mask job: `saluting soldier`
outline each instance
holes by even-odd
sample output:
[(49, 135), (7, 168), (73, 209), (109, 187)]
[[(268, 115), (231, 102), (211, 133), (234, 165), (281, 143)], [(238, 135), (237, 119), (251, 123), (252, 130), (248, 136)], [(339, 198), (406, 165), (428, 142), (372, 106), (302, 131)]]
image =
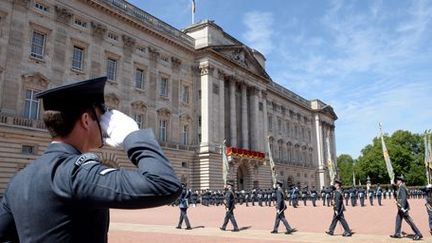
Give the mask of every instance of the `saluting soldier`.
[[(167, 205), (176, 199), (181, 193), (181, 185), (169, 161), (163, 152), (151, 129), (139, 130), (137, 123), (130, 117), (116, 110), (106, 111), (104, 104), (104, 89), (107, 78), (101, 77), (54, 88), (37, 94), (37, 98), (42, 99), (44, 109), (43, 120), (53, 140), (41, 156), (15, 175), (11, 180), (0, 205), (0, 241), (41, 242), (108, 242), (109, 208), (137, 209)], [(111, 168), (103, 164), (97, 154), (88, 151), (104, 146), (104, 140), (107, 145), (124, 149), (135, 169)]]
[(281, 187), (283, 184), (283, 182), (278, 180), (276, 183), (275, 187), (276, 187), (275, 191), (276, 199), (276, 217), (273, 230), (271, 233), (278, 233), (278, 229), (280, 222), (281, 221), (282, 221), (286, 229), (285, 235), (286, 234), (290, 234), (297, 231), (296, 230), (296, 229), (290, 227), (289, 223), (288, 222), (285, 217), (284, 212), (287, 208), (285, 201), (285, 196), (283, 191)]
[(233, 210), (235, 209), (235, 198), (233, 190), (233, 186), (234, 186), (233, 182), (227, 182), (225, 196), (225, 202), (226, 212), (223, 225), (219, 228), (225, 232), (229, 219), (233, 225), (233, 232), (238, 232), (239, 230), (234, 214)]
[(396, 218), (395, 233), (389, 237), (396, 238), (402, 238), (401, 233), (401, 229), (402, 217), (407, 222), (415, 234), (412, 240), (419, 240), (423, 238), (421, 233), (414, 223), (412, 219), (409, 214), (410, 207), (408, 201), (408, 190), (405, 185), (406, 180), (405, 180), (404, 176), (400, 175), (401, 176), (396, 177), (396, 181), (398, 188), (396, 194), (396, 202), (398, 210)]
[(335, 179), (334, 184), (335, 188), (332, 205), (333, 203), (333, 206), (334, 212), (332, 221), (328, 231), (325, 232), (329, 235), (333, 235), (334, 234), (334, 230), (338, 221), (341, 223), (344, 229), (344, 232), (342, 236), (346, 237), (350, 237), (353, 233), (349, 227), (347, 222), (344, 217), (345, 205), (344, 207), (343, 201), (343, 197), (341, 189), (342, 183), (339, 179)]
[(182, 187), (183, 189), (181, 194), (179, 198), (179, 207), (181, 212), (180, 215), (178, 226), (175, 228), (180, 229), (184, 219), (186, 226), (186, 230), (190, 230), (192, 229), (187, 215), (187, 211), (189, 204), (189, 199), (191, 195), (191, 193), (187, 188), (185, 183), (182, 183)]

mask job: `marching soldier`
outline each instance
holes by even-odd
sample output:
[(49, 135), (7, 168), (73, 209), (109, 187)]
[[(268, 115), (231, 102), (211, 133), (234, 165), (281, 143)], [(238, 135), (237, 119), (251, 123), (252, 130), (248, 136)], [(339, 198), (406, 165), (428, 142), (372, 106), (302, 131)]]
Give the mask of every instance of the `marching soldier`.
[(380, 184), (377, 184), (376, 192), (376, 196), (378, 201), (378, 205), (381, 206), (382, 206), (381, 202), (383, 193), (382, 187), (381, 189)]
[(297, 208), (298, 204), (298, 197), (299, 191), (297, 186), (294, 186), (292, 190), (291, 196), (292, 202), (292, 206), (295, 208)]
[(357, 192), (355, 188), (356, 187), (352, 187), (350, 191), (351, 205), (353, 207), (357, 206), (356, 205), (357, 199)]
[(373, 206), (373, 204), (375, 193), (373, 189), (370, 189), (369, 192), (369, 196), (368, 194), (370, 205)]
[(325, 191), (325, 200), (327, 203), (327, 207), (330, 207), (331, 202), (332, 198), (332, 190), (330, 186), (328, 186)]
[(350, 196), (349, 198), (349, 189), (346, 188), (343, 190), (345, 202), (345, 206), (348, 206)]
[(361, 208), (362, 207), (366, 206), (365, 205), (364, 203), (365, 199), (365, 190), (361, 187), (360, 189), (359, 187), (358, 193), (360, 201)]
[(235, 198), (234, 194), (233, 189), (234, 184), (231, 182), (227, 182), (225, 196), (225, 202), (226, 212), (223, 225), (219, 228), (225, 232), (229, 219), (233, 225), (233, 232), (237, 232), (240, 231), (237, 224), (236, 219), (235, 219), (233, 210), (235, 209)]
[(410, 208), (408, 201), (408, 190), (405, 185), (406, 180), (405, 179), (403, 175), (396, 177), (396, 181), (398, 188), (396, 194), (396, 202), (398, 210), (396, 219), (395, 232), (392, 236), (391, 234), (390, 237), (395, 238), (402, 238), (401, 233), (401, 229), (402, 217), (407, 222), (413, 231), (414, 231), (415, 235), (412, 240), (419, 240), (423, 238), (422, 234), (421, 233), (414, 223), (408, 212)]
[(308, 186), (304, 187), (304, 188), (302, 192), (302, 199), (305, 207), (306, 205), (307, 207), (308, 192)]
[(326, 193), (326, 189), (323, 185), (322, 188), (320, 192), (321, 198), (323, 202), (323, 206), (325, 206), (325, 201), (326, 201), (325, 197)]
[(311, 194), (311, 198), (313, 206), (314, 207), (316, 207), (316, 202), (318, 194), (316, 190), (315, 191), (315, 186), (312, 186)]
[[(139, 130), (137, 123), (130, 117), (116, 110), (106, 110), (104, 103), (104, 89), (107, 78), (102, 77), (54, 88), (35, 95), (42, 100), (44, 109), (43, 119), (53, 141), (47, 148), (44, 154), (14, 176), (11, 180), (0, 204), (0, 241), (16, 241), (27, 242), (108, 242), (109, 208), (137, 209), (166, 205), (177, 199), (181, 192), (181, 185), (170, 163), (150, 129)], [(111, 168), (104, 165), (98, 155), (89, 151), (103, 146), (104, 142), (111, 146), (124, 149), (135, 169)]]
[(428, 220), (430, 232), (431, 236), (432, 234), (432, 185), (430, 184), (428, 184), (424, 189), (425, 194), (426, 198), (426, 204), (425, 204), (428, 215)]
[(342, 182), (340, 180), (336, 179), (335, 178), (334, 185), (335, 185), (335, 189), (333, 199), (333, 205), (334, 213), (332, 221), (328, 231), (325, 232), (329, 235), (333, 235), (334, 234), (334, 230), (338, 221), (341, 223), (344, 229), (344, 232), (342, 236), (346, 237), (350, 237), (353, 233), (349, 227), (347, 222), (344, 217), (345, 205), (344, 207), (343, 201), (343, 197), (341, 189)]
[(297, 231), (295, 228), (291, 228), (287, 221), (285, 217), (284, 212), (287, 208), (287, 207), (285, 203), (285, 196), (283, 191), (281, 187), (284, 183), (280, 181), (277, 181), (276, 186), (276, 217), (274, 226), (273, 231), (270, 232), (273, 233), (278, 233), (278, 229), (280, 222), (281, 221), (282, 221), (286, 229), (285, 235), (286, 234), (290, 234)]
[(190, 230), (192, 229), (187, 215), (187, 211), (189, 203), (188, 201), (190, 197), (191, 193), (187, 188), (185, 183), (182, 183), (182, 187), (183, 189), (181, 194), (179, 198), (179, 207), (181, 211), (178, 226), (175, 228), (180, 229), (184, 219), (186, 226), (186, 230)]

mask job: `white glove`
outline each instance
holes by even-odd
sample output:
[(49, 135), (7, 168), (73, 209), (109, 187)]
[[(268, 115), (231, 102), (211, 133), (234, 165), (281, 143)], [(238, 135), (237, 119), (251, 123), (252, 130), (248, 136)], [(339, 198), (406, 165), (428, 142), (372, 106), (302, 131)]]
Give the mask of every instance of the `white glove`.
[(137, 123), (130, 117), (119, 111), (115, 110), (111, 110), (104, 113), (101, 118), (100, 123), (102, 130), (108, 137), (104, 138), (104, 142), (109, 145), (113, 147), (118, 147), (122, 146), (125, 138), (131, 133), (135, 131), (139, 130)]

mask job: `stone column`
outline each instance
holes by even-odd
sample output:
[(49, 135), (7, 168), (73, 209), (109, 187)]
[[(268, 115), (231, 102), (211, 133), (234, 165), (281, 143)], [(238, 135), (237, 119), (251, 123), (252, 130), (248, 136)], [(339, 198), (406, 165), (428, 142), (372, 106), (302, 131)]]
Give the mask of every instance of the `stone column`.
[(213, 130), (211, 124), (213, 121), (212, 106), (213, 102), (212, 97), (213, 97), (212, 92), (212, 87), (213, 79), (212, 75), (214, 68), (207, 63), (200, 65), (201, 82), (201, 141), (200, 152), (209, 152), (210, 148), (211, 140), (213, 137)]
[(323, 148), (323, 144), (322, 129), (319, 114), (315, 114), (315, 120), (316, 140), (316, 150), (318, 162), (319, 183), (321, 189), (322, 186), (326, 186), (325, 181), (324, 159)]
[(248, 111), (247, 92), (247, 87), (245, 83), (242, 83), (241, 90), (242, 105), (241, 109), (242, 121), (242, 147), (245, 149), (249, 149), (249, 141), (248, 136), (249, 138), (248, 119)]
[(251, 141), (250, 142), (251, 150), (257, 151), (259, 150), (258, 143), (258, 122), (259, 124), (258, 117), (259, 110), (258, 95), (258, 91), (256, 87), (253, 87), (251, 90), (251, 118), (251, 127), (250, 132), (251, 136), (250, 137)]
[(230, 82), (229, 86), (230, 92), (230, 145), (233, 147), (237, 147), (237, 130), (236, 111), (236, 85), (235, 80), (231, 78), (229, 81)]
[(267, 149), (265, 149), (267, 141), (268, 131), (268, 123), (267, 104), (267, 95), (265, 91), (261, 91), (261, 100), (263, 104), (263, 127), (262, 132), (263, 130), (263, 136), (261, 142), (261, 151), (265, 151)]
[(219, 108), (218, 121), (219, 126), (218, 130), (219, 138), (218, 142), (223, 142), (224, 139), (226, 139), (225, 134), (225, 85), (225, 74), (219, 70), (218, 74), (219, 84)]

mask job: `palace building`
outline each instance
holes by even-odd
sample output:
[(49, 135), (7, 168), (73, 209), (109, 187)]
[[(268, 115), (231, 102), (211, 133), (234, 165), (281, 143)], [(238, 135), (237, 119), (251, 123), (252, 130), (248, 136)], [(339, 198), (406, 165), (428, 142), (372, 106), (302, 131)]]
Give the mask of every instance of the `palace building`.
[[(223, 187), (222, 172), (222, 145), (225, 141), (230, 160), (228, 178), (234, 180), (237, 189), (268, 188), (272, 183), (268, 149), (270, 147), (278, 179), (283, 180), (286, 186), (294, 184), (319, 187), (329, 184), (328, 161), (336, 162), (335, 133), (334, 123), (337, 117), (332, 107), (317, 99), (308, 100), (280, 85), (267, 74), (265, 66), (266, 58), (258, 51), (247, 46), (225, 31), (213, 21), (202, 21), (181, 30), (175, 28), (124, 0), (2, 0), (0, 4), (0, 195), (4, 191), (11, 177), (18, 171), (42, 154), (51, 140), (41, 119), (42, 107), (35, 94), (48, 88), (101, 76), (107, 76), (109, 80), (105, 88), (106, 104), (133, 117), (141, 128), (152, 128), (166, 154), (171, 160), (178, 177), (194, 189), (218, 189)], [(105, 163), (111, 166), (129, 168), (133, 167), (123, 151), (104, 147), (96, 151)]]

